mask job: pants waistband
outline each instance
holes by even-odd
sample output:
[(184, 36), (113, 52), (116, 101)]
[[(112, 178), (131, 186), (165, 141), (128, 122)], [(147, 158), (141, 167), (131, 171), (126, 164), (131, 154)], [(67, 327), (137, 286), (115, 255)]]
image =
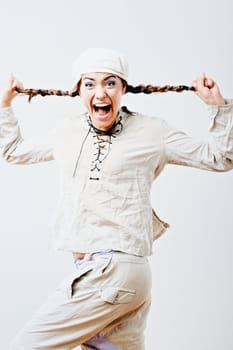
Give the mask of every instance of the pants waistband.
[(89, 253), (85, 254), (84, 258), (80, 259), (78, 259), (78, 258), (74, 260), (74, 264), (77, 266), (77, 265), (81, 265), (83, 263), (87, 261), (91, 261), (96, 256), (104, 255), (116, 252), (120, 252), (118, 251), (117, 251), (109, 249), (110, 250), (106, 250), (97, 252)]

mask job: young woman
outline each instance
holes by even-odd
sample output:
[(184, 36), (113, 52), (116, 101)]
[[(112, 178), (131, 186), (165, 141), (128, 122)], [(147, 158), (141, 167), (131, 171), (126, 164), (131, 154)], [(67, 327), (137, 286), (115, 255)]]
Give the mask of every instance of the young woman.
[[(11, 349), (25, 350), (40, 349), (72, 349), (79, 345), (84, 349), (122, 349), (143, 350), (145, 323), (150, 304), (151, 276), (147, 256), (152, 255), (152, 241), (159, 237), (168, 225), (160, 220), (151, 208), (150, 199), (151, 185), (167, 163), (177, 164), (215, 171), (227, 171), (233, 169), (233, 104), (222, 96), (217, 84), (203, 75), (197, 78), (193, 83), (193, 91), (207, 104), (212, 105), (211, 143), (197, 142), (182, 132), (171, 127), (163, 120), (129, 112), (126, 107), (121, 107), (121, 97), (127, 92), (150, 92), (156, 90), (152, 87), (133, 87), (127, 84), (128, 79), (127, 63), (124, 57), (116, 52), (104, 49), (89, 49), (82, 54), (73, 65), (75, 84), (73, 95), (79, 95), (86, 109), (86, 113), (69, 119), (55, 131), (51, 140), (51, 148), (44, 149), (37, 145), (29, 147), (21, 135), (17, 120), (11, 106), (12, 101), (24, 87), (12, 76), (1, 95), (0, 136), (4, 159), (14, 164), (27, 164), (57, 159), (61, 176), (61, 184), (59, 201), (53, 218), (51, 247), (72, 252), (77, 270), (66, 278), (27, 325), (22, 329), (14, 340)], [(31, 97), (37, 93), (31, 91)]]

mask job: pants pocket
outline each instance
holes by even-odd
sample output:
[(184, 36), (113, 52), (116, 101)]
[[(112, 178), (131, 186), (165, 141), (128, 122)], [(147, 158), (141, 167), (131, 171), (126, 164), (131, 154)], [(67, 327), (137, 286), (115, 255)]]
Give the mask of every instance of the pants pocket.
[(71, 274), (63, 280), (61, 284), (58, 286), (57, 291), (65, 294), (67, 298), (71, 299), (74, 293), (74, 287), (79, 281), (79, 280), (93, 270), (93, 265), (92, 267), (89, 263), (87, 266), (84, 266), (76, 272)]
[(105, 287), (101, 292), (101, 298), (104, 302), (112, 304), (127, 304), (133, 301), (133, 300), (136, 295), (136, 291), (131, 289), (127, 289), (114, 287)]
[(79, 290), (84, 290), (94, 288), (98, 288), (100, 285), (106, 269), (110, 263), (112, 258), (111, 253), (110, 255), (106, 255), (95, 257), (93, 257), (93, 260), (87, 261), (82, 264), (78, 268), (77, 272), (71, 276), (70, 280), (68, 283), (68, 293), (70, 297), (73, 297), (75, 293)]

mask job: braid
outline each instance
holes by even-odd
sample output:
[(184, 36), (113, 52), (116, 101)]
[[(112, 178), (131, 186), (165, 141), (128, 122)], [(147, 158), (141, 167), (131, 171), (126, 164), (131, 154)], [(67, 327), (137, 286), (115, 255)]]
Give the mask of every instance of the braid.
[(161, 86), (144, 85), (140, 85), (134, 86), (126, 84), (126, 93), (130, 92), (131, 93), (137, 94), (138, 93), (142, 93), (149, 94), (157, 92), (158, 93), (173, 91), (174, 92), (193, 91), (195, 91), (195, 88), (191, 86), (191, 87), (185, 85), (173, 86), (167, 85), (160, 87)]
[(24, 94), (29, 95), (28, 101), (30, 102), (32, 98), (36, 96), (37, 95), (46, 96), (50, 95), (63, 96), (67, 96), (74, 97), (78, 95), (80, 95), (79, 94), (78, 90), (72, 92), (68, 91), (57, 90), (51, 89), (24, 89), (16, 87), (16, 89), (15, 87), (16, 92)]
[[(161, 87), (159, 86), (147, 85), (143, 85), (141, 84), (136, 86), (128, 85), (123, 79), (122, 81), (123, 83), (126, 87), (126, 93), (130, 92), (131, 93), (137, 94), (138, 93), (142, 93), (146, 94), (167, 92), (171, 91), (176, 92), (191, 91), (195, 91), (195, 89), (192, 85), (191, 87), (184, 85), (173, 86), (167, 85)], [(73, 91), (66, 91), (51, 89), (24, 89), (16, 87), (15, 91), (19, 93), (29, 95), (28, 99), (29, 103), (34, 96), (38, 95), (45, 96), (51, 95), (60, 96), (67, 96), (74, 97), (79, 95), (79, 89), (77, 85), (77, 90)]]

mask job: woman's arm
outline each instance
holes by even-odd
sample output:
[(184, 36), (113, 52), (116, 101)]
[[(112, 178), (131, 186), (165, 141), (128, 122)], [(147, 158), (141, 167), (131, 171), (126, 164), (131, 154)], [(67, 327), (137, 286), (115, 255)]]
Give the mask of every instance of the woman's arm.
[(12, 76), (11, 76), (8, 81), (5, 87), (1, 90), (0, 107), (0, 145), (2, 149), (2, 154), (4, 159), (9, 162), (15, 164), (29, 164), (41, 162), (51, 160), (53, 159), (53, 152), (52, 148), (47, 145), (38, 144), (34, 144), (32, 140), (28, 141), (24, 140), (21, 134), (17, 119), (14, 114), (11, 104), (13, 100), (18, 94), (15, 90), (16, 87), (23, 87), (21, 83)]
[(165, 152), (167, 159), (167, 163), (181, 165), (190, 166), (203, 169), (215, 171), (227, 171), (233, 169), (233, 105), (232, 101), (224, 99), (217, 84), (211, 79), (207, 79), (204, 74), (193, 82), (196, 94), (208, 105), (210, 106), (210, 115), (211, 123), (209, 131), (209, 139), (206, 143), (194, 140), (193, 138), (180, 131), (173, 128), (164, 122), (164, 136)]

